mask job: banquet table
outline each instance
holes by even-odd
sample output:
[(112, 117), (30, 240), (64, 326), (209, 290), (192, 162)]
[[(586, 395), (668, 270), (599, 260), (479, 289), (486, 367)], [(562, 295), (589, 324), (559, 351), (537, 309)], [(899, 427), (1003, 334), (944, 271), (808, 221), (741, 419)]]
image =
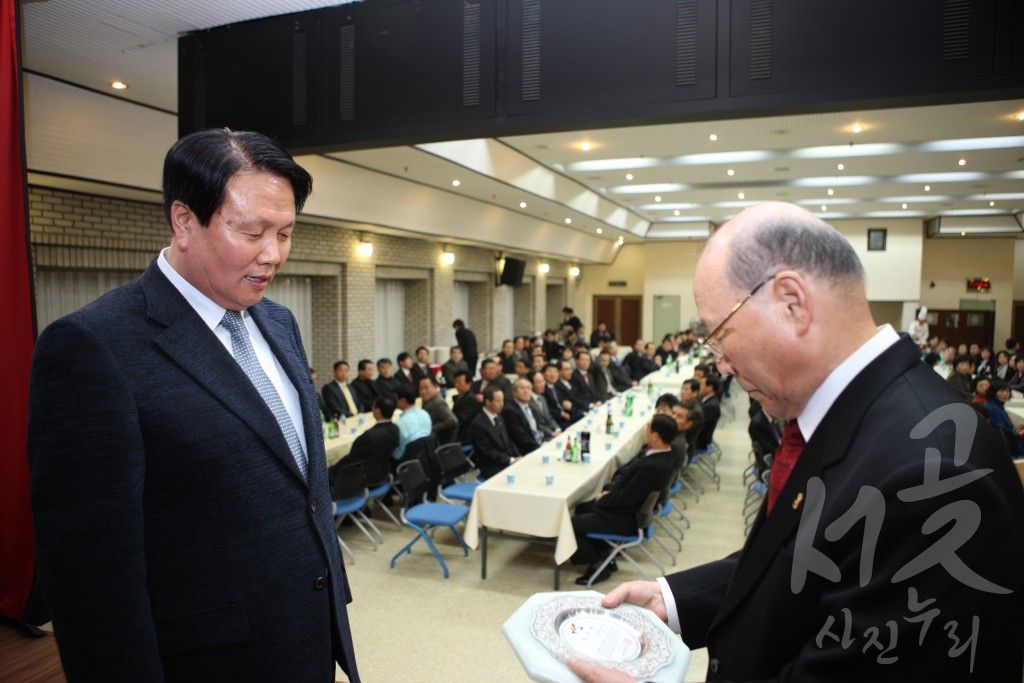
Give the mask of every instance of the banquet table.
[[(535, 542), (546, 542), (554, 545), (555, 589), (558, 590), (558, 567), (577, 550), (571, 519), (572, 509), (580, 502), (593, 498), (621, 465), (633, 459), (645, 442), (646, 427), (653, 413), (653, 404), (642, 391), (631, 390), (634, 402), (632, 417), (624, 416), (625, 396), (620, 395), (590, 412), (557, 437), (503, 470), (476, 489), (463, 535), (469, 547), (481, 549), (481, 577), (486, 578), (488, 536), (498, 534)], [(584, 431), (591, 432), (590, 462), (570, 463), (560, 459), (567, 440)], [(613, 431), (611, 435), (604, 433), (609, 407), (613, 416)], [(546, 478), (553, 475), (553, 482), (548, 484)]]

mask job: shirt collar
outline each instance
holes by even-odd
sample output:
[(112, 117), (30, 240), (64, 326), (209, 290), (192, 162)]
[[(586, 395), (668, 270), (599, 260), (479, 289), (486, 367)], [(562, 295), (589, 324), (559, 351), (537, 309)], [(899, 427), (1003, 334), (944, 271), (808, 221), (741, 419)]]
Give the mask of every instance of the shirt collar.
[[(164, 275), (186, 300), (212, 331), (222, 322), (226, 309), (217, 304), (190, 283), (176, 271), (166, 258), (167, 247), (160, 252), (156, 263)], [(247, 311), (242, 311), (243, 319), (248, 315)]]
[(797, 418), (800, 429), (805, 441), (809, 441), (814, 432), (838, 397), (862, 370), (899, 340), (899, 336), (889, 324), (878, 327), (876, 334), (833, 370), (812, 395), (803, 411)]

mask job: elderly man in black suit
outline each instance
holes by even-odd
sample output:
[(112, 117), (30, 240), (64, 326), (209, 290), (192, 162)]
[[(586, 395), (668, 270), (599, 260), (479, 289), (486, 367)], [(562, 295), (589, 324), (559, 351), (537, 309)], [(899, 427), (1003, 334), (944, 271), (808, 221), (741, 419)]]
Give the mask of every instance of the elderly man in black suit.
[(374, 401), (378, 396), (383, 395), (373, 379), (374, 363), (368, 359), (361, 359), (357, 365), (357, 377), (349, 383), (349, 387), (355, 399), (359, 413), (370, 412)]
[[(636, 515), (650, 493), (664, 489), (670, 485), (673, 468), (671, 445), (677, 434), (676, 421), (670, 415), (658, 414), (653, 417), (646, 430), (646, 448), (634, 459), (618, 469), (612, 479), (594, 500), (577, 505), (572, 521), (578, 549), (571, 559), (574, 564), (590, 564), (585, 573), (576, 580), (577, 585), (587, 585), (602, 560), (607, 557), (608, 547), (604, 541), (587, 538), (588, 533), (635, 534), (637, 530)], [(594, 579), (594, 583), (607, 579), (616, 568), (613, 563), (609, 565)]]
[(458, 346), (452, 346), (450, 350), (450, 358), (442, 365), (441, 372), (444, 382), (448, 389), (452, 389), (455, 385), (454, 377), (456, 373), (461, 371), (468, 372), (468, 366), (463, 357), (462, 349)]
[(457, 393), (454, 401), (452, 410), (458, 421), (457, 440), (463, 444), (471, 444), (471, 430), (473, 422), (482, 409), (482, 395), (477, 401), (477, 396), (472, 391), (472, 386), (469, 380), (468, 372), (460, 371), (455, 374), (455, 384), (454, 388)]
[(480, 365), (480, 372), (481, 378), (472, 383), (472, 392), (478, 396), (478, 400), (482, 403), (483, 399), (483, 393), (486, 388), (492, 385), (507, 395), (511, 393), (511, 385), (507, 379), (501, 374), (501, 365), (493, 358), (483, 359)]
[(534, 372), (530, 378), (533, 393), (530, 400), (530, 404), (545, 441), (562, 432), (558, 423), (552, 416), (545, 395), (547, 387), (543, 372)]
[(574, 394), (579, 398), (580, 402), (587, 404), (587, 409), (600, 403), (592, 370), (592, 359), (588, 351), (582, 350), (576, 353), (576, 368), (572, 373), (570, 381)]
[(164, 206), (172, 241), (137, 279), (49, 326), (39, 337), (32, 365), (28, 448), (39, 582), (52, 618), (65, 676), (71, 681), (335, 681), (335, 662), (358, 682), (346, 605), (351, 598), (335, 531), (319, 413), (298, 326), (291, 311), (262, 297), (288, 256), (297, 215), (311, 189), (311, 177), (276, 143), (261, 134), (220, 129), (187, 134), (167, 152), (163, 174)]
[[(789, 420), (774, 460), (768, 493), (741, 552), (652, 582), (630, 582), (610, 592), (601, 602), (608, 608), (626, 601), (646, 606), (681, 633), (690, 647), (708, 647), (708, 680), (865, 681), (1021, 681), (1024, 658), (1024, 493), (997, 434), (920, 358), (917, 346), (887, 325), (876, 327), (866, 298), (863, 267), (846, 236), (794, 205), (772, 203), (749, 208), (715, 231), (699, 258), (693, 280), (697, 312), (711, 331), (705, 343), (723, 372), (729, 374), (772, 415)], [(571, 658), (568, 665), (587, 682), (629, 680), (621, 674)]]
[(701, 387), (699, 395), (699, 400), (703, 416), (703, 423), (696, 440), (695, 447), (698, 452), (708, 449), (713, 441), (715, 431), (721, 415), (720, 400), (718, 394), (721, 383), (717, 377), (708, 376), (700, 379)]
[(329, 419), (337, 419), (341, 417), (351, 417), (361, 412), (348, 385), (349, 369), (348, 362), (340, 360), (333, 365), (334, 380), (323, 386), (322, 393), (327, 410), (325, 414)]
[(464, 321), (460, 319), (456, 319), (453, 323), (457, 344), (461, 348), (468, 370), (469, 378), (472, 382), (477, 370), (478, 352), (477, 340), (474, 333), (466, 327)]
[(419, 394), (421, 398), (422, 409), (426, 411), (430, 417), (432, 425), (432, 432), (437, 438), (440, 445), (455, 443), (459, 423), (453, 412), (439, 392), (439, 385), (433, 374), (420, 379), (419, 386)]
[(521, 453), (511, 439), (501, 415), (504, 407), (504, 396), (502, 390), (492, 386), (484, 390), (483, 409), (473, 422), (471, 436), (474, 449), (474, 460), (480, 472), (480, 476), (485, 479), (490, 478), (521, 457)]
[(514, 384), (511, 400), (506, 401), (501, 414), (504, 420), (509, 436), (519, 452), (525, 454), (531, 453), (539, 448), (544, 438), (535, 413), (529, 404), (533, 392), (531, 380), (520, 379)]
[(591, 407), (589, 396), (579, 394), (573, 385), (572, 380), (575, 370), (568, 360), (562, 360), (558, 366), (558, 380), (555, 385), (556, 395), (564, 408), (567, 403), (570, 416), (570, 422), (575, 422), (585, 415)]
[(395, 399), (395, 390), (398, 385), (398, 381), (393, 375), (393, 366), (389, 358), (379, 358), (376, 364), (377, 370), (377, 376), (374, 382), (378, 395)]

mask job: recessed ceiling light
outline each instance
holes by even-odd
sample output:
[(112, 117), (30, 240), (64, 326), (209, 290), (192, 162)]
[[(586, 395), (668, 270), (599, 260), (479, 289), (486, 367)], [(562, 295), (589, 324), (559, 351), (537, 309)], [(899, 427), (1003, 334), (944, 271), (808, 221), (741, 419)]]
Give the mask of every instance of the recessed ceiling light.
[(619, 236), (617, 242), (620, 246), (624, 244), (624, 238), (621, 236)]
[(745, 194), (742, 192), (741, 192), (737, 195), (740, 200), (745, 199)]
[(901, 208), (905, 210), (908, 208), (908, 204), (906, 203), (902, 203)]
[(457, 187), (459, 187), (461, 184), (460, 180), (456, 179), (452, 181), (452, 186)]
[(994, 207), (995, 205), (995, 201), (990, 201), (989, 204), (990, 207)]
[(968, 163), (967, 162), (965, 158), (960, 158), (958, 162), (958, 165), (960, 166), (964, 166)]
[(601, 227), (597, 227), (599, 228), (596, 228), (596, 233), (600, 235), (601, 234), (603, 234), (603, 230)]
[(675, 210), (674, 213), (675, 216), (680, 216), (681, 214), (682, 213), (678, 210)]
[(821, 206), (821, 210), (822, 212), (826, 212), (827, 210), (827, 205), (823, 204)]
[(717, 141), (718, 137), (716, 134), (712, 134), (709, 136), (709, 140), (713, 141)]
[(831, 188), (830, 187), (827, 191), (828, 196), (833, 196), (834, 194), (834, 190)]
[(862, 130), (862, 126), (858, 123), (854, 123), (851, 129), (853, 133), (860, 133)]
[(927, 192), (928, 192), (931, 190), (931, 186), (929, 185), (925, 185), (924, 187), (924, 191)]
[(961, 233), (960, 233), (962, 237), (966, 236), (966, 231), (961, 231)]
[(845, 168), (844, 164), (840, 163), (837, 165), (837, 169), (840, 171), (844, 170)]
[(126, 90), (129, 86), (125, 83), (119, 80), (116, 80), (110, 83), (110, 87), (116, 90)]
[(527, 203), (524, 201), (523, 201), (519, 203), (519, 207), (522, 209), (528, 208), (527, 207)]
[(572, 223), (572, 219), (567, 217), (567, 218), (564, 219), (565, 224), (567, 224), (567, 225)]
[(629, 172), (626, 176), (627, 181), (631, 181), (634, 179), (634, 175), (630, 173)]
[(1022, 112), (1017, 115), (1017, 119), (1020, 121), (1024, 121), (1024, 112)]
[(591, 143), (586, 141), (583, 141), (580, 146), (583, 151), (589, 151), (591, 148)]
[(659, 195), (658, 195), (654, 197), (656, 203), (657, 202), (661, 202), (662, 200), (661, 196)]
[(730, 176), (734, 176), (735, 174), (735, 173), (734, 169), (728, 169), (727, 171), (727, 175)]

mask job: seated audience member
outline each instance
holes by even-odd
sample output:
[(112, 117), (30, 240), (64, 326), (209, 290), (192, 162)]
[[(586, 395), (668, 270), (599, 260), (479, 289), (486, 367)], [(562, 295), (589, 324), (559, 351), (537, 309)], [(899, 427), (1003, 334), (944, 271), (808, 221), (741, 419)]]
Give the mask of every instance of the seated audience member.
[(418, 387), (421, 379), (432, 374), (429, 368), (429, 350), (423, 346), (419, 346), (415, 352), (415, 361), (412, 368), (412, 374), (413, 384)]
[(1013, 425), (1003, 405), (1010, 399), (1011, 391), (1008, 385), (1000, 380), (992, 380), (988, 393), (988, 399), (984, 406), (989, 412), (989, 424), (998, 431), (1002, 437), (1011, 456), (1015, 458), (1024, 457), (1024, 443), (1021, 429)]
[(553, 362), (561, 357), (561, 346), (557, 340), (556, 331), (549, 329), (544, 331), (544, 340), (542, 346), (542, 350), (546, 359)]
[(492, 358), (487, 358), (482, 361), (480, 365), (480, 379), (474, 382), (472, 386), (473, 393), (478, 395), (478, 401), (483, 402), (483, 393), (486, 388), (493, 385), (504, 393), (511, 394), (511, 385), (507, 379), (501, 374), (501, 364)]
[(689, 443), (686, 436), (686, 432), (693, 425), (688, 408), (679, 401), (672, 406), (671, 415), (675, 421), (678, 432), (670, 445), (672, 452), (673, 472), (682, 471), (688, 465), (689, 457)]
[(575, 369), (575, 356), (576, 350), (572, 344), (567, 344), (562, 350), (562, 355), (558, 362), (559, 364), (564, 361), (569, 363), (572, 368)]
[(456, 345), (451, 347), (449, 360), (442, 364), (441, 373), (444, 383), (447, 388), (452, 389), (455, 385), (454, 377), (457, 372), (468, 372), (468, 367), (463, 357), (461, 347)]
[(602, 350), (598, 355), (596, 363), (592, 364), (590, 370), (591, 384), (598, 401), (602, 403), (608, 401), (617, 391), (610, 367), (611, 363), (609, 354), (606, 350)]
[(558, 386), (560, 379), (558, 366), (550, 363), (545, 369), (543, 374), (545, 382), (544, 396), (548, 404), (550, 414), (563, 430), (573, 422), (573, 404), (571, 400), (562, 398), (559, 391)]
[(463, 444), (471, 443), (471, 428), (473, 422), (482, 409), (482, 401), (477, 399), (477, 395), (473, 393), (468, 371), (460, 371), (455, 373), (454, 382), (454, 388), (457, 393), (453, 405), (453, 412), (459, 423), (457, 434), (458, 441)]
[(752, 445), (756, 445), (755, 458), (756, 468), (759, 475), (767, 468), (765, 457), (774, 456), (780, 444), (782, 429), (763, 409), (760, 403), (755, 399), (751, 398), (748, 413), (750, 419), (748, 430)]
[(1012, 391), (1024, 392), (1024, 354), (1019, 354), (1014, 358), (1013, 362), (1015, 370), (1011, 376), (1007, 380), (1008, 385)]
[(695, 445), (698, 452), (709, 448), (713, 440), (714, 432), (720, 417), (720, 401), (718, 394), (720, 387), (720, 381), (715, 377), (706, 377), (701, 380), (700, 401), (704, 415), (704, 423)]
[(530, 405), (530, 399), (532, 395), (532, 384), (530, 380), (524, 378), (516, 381), (513, 387), (513, 393), (512, 400), (505, 402), (502, 414), (509, 436), (521, 454), (528, 454), (538, 449), (543, 441), (543, 436), (534, 412)]
[(666, 393), (661, 395), (656, 399), (654, 411), (657, 414), (666, 414), (671, 415), (673, 406), (677, 404), (679, 400), (674, 394)]
[(576, 361), (576, 369), (571, 373), (570, 383), (573, 391), (580, 401), (587, 405), (587, 409), (600, 403), (594, 385), (591, 370), (592, 359), (587, 350), (577, 352)]
[(398, 368), (395, 374), (395, 378), (398, 384), (412, 384), (415, 390), (417, 386), (413, 372), (414, 360), (411, 354), (407, 352), (402, 352), (396, 357)]
[(545, 358), (543, 352), (538, 352), (533, 356), (531, 364), (531, 375), (538, 372), (542, 372), (544, 367), (547, 363)]
[(519, 378), (523, 378), (527, 377), (530, 372), (530, 364), (526, 361), (521, 358), (516, 358), (515, 363), (515, 373)]
[(973, 403), (983, 405), (987, 402), (988, 398), (987, 397), (988, 391), (991, 385), (991, 380), (985, 376), (979, 376), (974, 380), (973, 399)]
[[(322, 392), (317, 392), (317, 396), (319, 407), (321, 421), (324, 422), (331, 418), (328, 417), (328, 409), (323, 397)], [(309, 370), (311, 381), (313, 383), (314, 387), (318, 385), (318, 379), (316, 370), (311, 367), (307, 369)]]
[(996, 355), (995, 367), (991, 376), (994, 379), (1007, 380), (1012, 374), (1010, 366), (1010, 354), (1006, 351), (999, 351)]
[(352, 446), (350, 453), (337, 465), (331, 468), (331, 483), (333, 488), (335, 474), (339, 469), (340, 463), (364, 462), (376, 457), (382, 457), (389, 458), (391, 453), (397, 448), (400, 440), (399, 428), (391, 422), (395, 408), (395, 403), (390, 397), (379, 397), (374, 401), (372, 411), (375, 423), (372, 427), (357, 437)]
[(924, 355), (922, 359), (929, 367), (934, 369), (939, 362), (940, 358), (939, 354), (935, 352), (929, 352)]
[(957, 347), (956, 353), (954, 357), (959, 356), (969, 355), (969, 349), (968, 344), (964, 343), (960, 343)]
[(647, 375), (657, 370), (657, 365), (649, 358), (645, 352), (645, 341), (642, 339), (637, 339), (634, 345), (634, 350), (627, 355), (623, 362), (629, 372), (630, 378), (635, 382), (637, 382)]
[(968, 355), (964, 354), (954, 357), (953, 367), (947, 378), (947, 382), (968, 402), (972, 401), (973, 395), (971, 383), (971, 360)]
[(699, 363), (694, 366), (692, 377), (693, 380), (699, 381), (708, 376), (710, 376), (709, 366), (705, 363)]
[(994, 362), (991, 347), (985, 346), (980, 348), (979, 355), (976, 362), (976, 369), (975, 371), (978, 376), (991, 377), (994, 371)]
[(374, 400), (381, 394), (373, 380), (374, 363), (368, 359), (362, 359), (357, 366), (357, 378), (350, 382), (349, 388), (355, 400), (359, 414), (371, 411)]
[(571, 407), (569, 411), (573, 422), (581, 418), (590, 409), (590, 403), (586, 398), (576, 393), (572, 380), (575, 369), (564, 359), (558, 366), (559, 379), (555, 386), (558, 397), (563, 406), (568, 402)]
[(429, 415), (432, 425), (431, 431), (437, 438), (440, 445), (455, 443), (459, 422), (439, 392), (439, 384), (432, 374), (420, 379), (419, 392), (422, 408)]
[(602, 320), (597, 323), (596, 329), (590, 334), (590, 348), (602, 348), (608, 344), (606, 343), (613, 341), (614, 337), (613, 333), (609, 330), (605, 321)]
[(400, 436), (398, 445), (392, 453), (392, 458), (396, 461), (400, 462), (404, 460), (409, 443), (432, 434), (432, 424), (430, 416), (425, 410), (416, 407), (415, 403), (418, 396), (417, 388), (410, 383), (402, 383), (396, 389), (396, 407), (402, 411), (397, 424)]
[(334, 379), (322, 388), (323, 401), (326, 406), (326, 417), (332, 420), (344, 417), (350, 417), (365, 411), (361, 411), (349, 386), (349, 364), (343, 360), (339, 360), (333, 365)]
[(514, 349), (513, 354), (516, 360), (521, 359), (529, 365), (531, 359), (531, 355), (527, 346), (527, 341), (525, 336), (519, 335), (514, 338)]
[(393, 367), (391, 361), (387, 358), (380, 358), (377, 362), (377, 369), (378, 375), (375, 382), (378, 392), (380, 396), (386, 396), (394, 400), (395, 390), (399, 383), (397, 379), (393, 376)]
[(502, 349), (498, 356), (500, 358), (501, 372), (504, 374), (515, 374), (515, 362), (516, 358), (513, 340), (505, 339), (502, 344)]
[(504, 395), (500, 388), (489, 386), (483, 392), (483, 411), (475, 418), (471, 431), (471, 435), (474, 452), (473, 458), (482, 478), (489, 479), (520, 457), (520, 452), (511, 439), (501, 415), (504, 407)]
[(689, 409), (689, 415), (692, 425), (687, 431), (688, 451), (692, 456), (695, 452), (697, 439), (703, 427), (704, 421), (703, 407), (700, 401), (700, 388), (701, 384), (699, 380), (692, 379), (682, 382), (680, 396), (680, 403)]
[(613, 382), (613, 386), (616, 392), (622, 392), (627, 390), (636, 384), (630, 375), (630, 371), (618, 357), (619, 348), (616, 342), (611, 341), (606, 349), (609, 356), (609, 370), (611, 374)]
[(655, 361), (660, 367), (662, 367), (673, 362), (677, 356), (678, 352), (674, 345), (674, 337), (670, 334), (666, 334), (663, 338), (661, 345), (654, 351)]
[(637, 532), (636, 515), (650, 493), (663, 490), (670, 485), (673, 471), (673, 459), (671, 445), (678, 433), (676, 422), (670, 415), (659, 414), (654, 416), (646, 430), (646, 451), (617, 470), (612, 479), (594, 499), (577, 506), (572, 519), (573, 529), (578, 548), (570, 560), (575, 564), (589, 564), (587, 571), (575, 581), (577, 585), (586, 585), (593, 576), (595, 583), (605, 580), (618, 568), (611, 564), (595, 577), (595, 572), (610, 550), (604, 541), (589, 539), (587, 533), (608, 533), (631, 535)]
[(647, 343), (644, 348), (644, 353), (650, 362), (652, 366), (656, 369), (660, 367), (657, 357), (656, 358), (657, 346), (653, 343)]
[(549, 408), (548, 402), (545, 397), (546, 384), (543, 372), (535, 372), (531, 377), (533, 395), (531, 397), (530, 404), (544, 439), (547, 440), (560, 433), (561, 429), (557, 421), (553, 418)]

